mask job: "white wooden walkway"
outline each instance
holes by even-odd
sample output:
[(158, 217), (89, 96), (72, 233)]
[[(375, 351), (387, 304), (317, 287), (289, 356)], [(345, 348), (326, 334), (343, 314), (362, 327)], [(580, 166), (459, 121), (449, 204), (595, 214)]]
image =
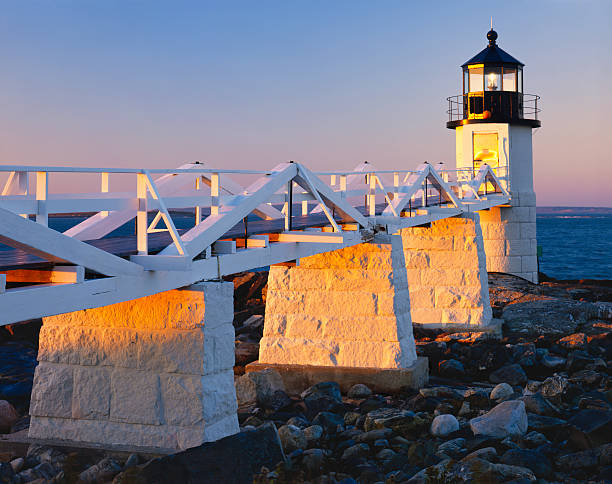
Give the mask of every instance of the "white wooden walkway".
[[(0, 325), (120, 302), (251, 269), (289, 262), (312, 255), (370, 241), (377, 232), (395, 232), (400, 228), (424, 225), (436, 220), (508, 204), (510, 199), (503, 180), (486, 164), (475, 174), (469, 171), (445, 170), (443, 165), (422, 164), (415, 170), (376, 170), (371, 164), (363, 163), (350, 172), (314, 173), (301, 163), (288, 162), (266, 171), (212, 169), (200, 164), (190, 164), (167, 170), (83, 168), (36, 166), (0, 166), (5, 182), (0, 198), (0, 242), (15, 249), (0, 251)], [(95, 193), (49, 193), (49, 181), (71, 173), (96, 174), (100, 177), (100, 191)], [(90, 214), (85, 220), (62, 233), (49, 228), (49, 214)], [(134, 188), (131, 192), (111, 192), (110, 187), (114, 176), (131, 177)], [(172, 217), (179, 211), (193, 213), (193, 223), (189, 228), (178, 231)], [(108, 237), (112, 232), (134, 219), (137, 233), (131, 237)], [(245, 188), (236, 178), (250, 179)]]

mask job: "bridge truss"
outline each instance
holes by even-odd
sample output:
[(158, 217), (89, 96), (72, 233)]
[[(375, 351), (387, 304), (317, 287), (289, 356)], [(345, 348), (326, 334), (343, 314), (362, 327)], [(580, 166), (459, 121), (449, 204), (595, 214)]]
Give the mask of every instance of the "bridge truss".
[[(197, 163), (166, 170), (29, 166), (0, 166), (5, 182), (0, 198), (0, 242), (6, 246), (0, 253), (0, 325), (125, 301), (184, 286), (203, 280), (217, 280), (226, 275), (281, 263), (293, 263), (301, 258), (369, 241), (378, 233), (393, 233), (402, 228), (426, 225), (437, 220), (508, 204), (510, 200), (505, 178), (485, 164), (475, 173), (469, 170), (445, 170), (443, 165), (422, 164), (415, 170), (377, 170), (367, 162), (348, 172), (313, 172), (301, 163), (280, 163), (270, 171), (213, 169)], [(93, 174), (100, 179), (100, 192), (49, 193), (49, 180), (70, 174)], [(62, 232), (49, 227), (49, 215), (87, 214), (86, 219)], [(129, 177), (132, 190), (127, 192), (109, 191), (111, 176)], [(135, 220), (135, 235), (117, 237), (112, 233)], [(189, 226), (179, 229), (175, 224), (177, 212), (194, 220)], [(251, 178), (246, 186), (237, 182), (236, 177)]]

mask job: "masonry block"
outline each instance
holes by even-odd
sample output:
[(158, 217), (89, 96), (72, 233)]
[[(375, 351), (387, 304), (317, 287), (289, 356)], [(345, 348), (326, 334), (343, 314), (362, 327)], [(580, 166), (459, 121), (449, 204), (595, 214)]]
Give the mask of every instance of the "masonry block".
[[(481, 223), (477, 213), (437, 221), (432, 223), (430, 228), (408, 228), (400, 230), (406, 262), (412, 322), (425, 327), (439, 327), (469, 329), (477, 331), (487, 330), (491, 322), (492, 315), (488, 294), (488, 281), (486, 271), (486, 262)], [(505, 255), (505, 244), (501, 237), (499, 247), (501, 255)]]
[(59, 439), (102, 444), (120, 444), (178, 450), (220, 438), (238, 431), (233, 373), (234, 356), (233, 283), (206, 282), (124, 303), (44, 318), (39, 341), (38, 365), (36, 369), (30, 409), (31, 421), (29, 436), (35, 439)]
[(269, 275), (269, 287), (267, 295), (264, 334), (260, 344), (259, 360), (260, 364), (326, 366), (361, 368), (408, 368), (417, 361), (410, 317), (410, 301), (405, 261), (400, 236), (387, 236), (384, 240), (354, 246), (301, 259), (299, 266), (289, 268), (272, 266)]
[[(496, 207), (489, 210), (479, 212), (481, 220), (487, 263), (487, 270), (491, 272), (501, 272), (513, 274), (533, 282), (537, 283), (537, 254), (536, 197), (534, 192), (520, 192), (512, 191), (511, 207)], [(501, 249), (501, 242), (504, 242), (504, 254)]]

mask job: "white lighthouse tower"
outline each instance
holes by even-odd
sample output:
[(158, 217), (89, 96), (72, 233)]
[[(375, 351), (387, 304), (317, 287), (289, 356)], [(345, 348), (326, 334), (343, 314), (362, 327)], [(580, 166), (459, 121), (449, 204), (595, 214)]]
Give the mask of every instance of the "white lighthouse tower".
[(488, 46), (462, 65), (463, 75), (463, 94), (449, 98), (449, 120), (446, 127), (456, 130), (456, 162), (459, 177), (467, 177), (477, 172), (482, 163), (486, 163), (493, 168), (505, 187), (511, 193), (511, 204), (507, 207), (500, 207), (480, 212), (488, 271), (514, 274), (535, 283), (538, 279), (536, 227), (536, 197), (533, 184), (532, 131), (542, 124), (537, 120), (539, 96), (523, 93), (523, 64), (503, 50), (496, 43), (498, 35), (492, 28), (487, 34)]

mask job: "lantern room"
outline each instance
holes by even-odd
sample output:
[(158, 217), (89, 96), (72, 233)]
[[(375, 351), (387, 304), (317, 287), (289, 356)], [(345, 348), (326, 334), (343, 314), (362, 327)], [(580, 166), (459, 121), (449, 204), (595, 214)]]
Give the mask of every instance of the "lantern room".
[(539, 97), (535, 95), (523, 94), (523, 70), (524, 64), (506, 52), (497, 45), (498, 33), (491, 29), (487, 34), (488, 44), (485, 48), (461, 66), (463, 71), (463, 87), (461, 95), (449, 97), (449, 120), (446, 127), (453, 129), (458, 126), (473, 123), (493, 122), (498, 123), (513, 123), (525, 125), (532, 127), (539, 127), (540, 123), (537, 117), (538, 109), (537, 104)]

